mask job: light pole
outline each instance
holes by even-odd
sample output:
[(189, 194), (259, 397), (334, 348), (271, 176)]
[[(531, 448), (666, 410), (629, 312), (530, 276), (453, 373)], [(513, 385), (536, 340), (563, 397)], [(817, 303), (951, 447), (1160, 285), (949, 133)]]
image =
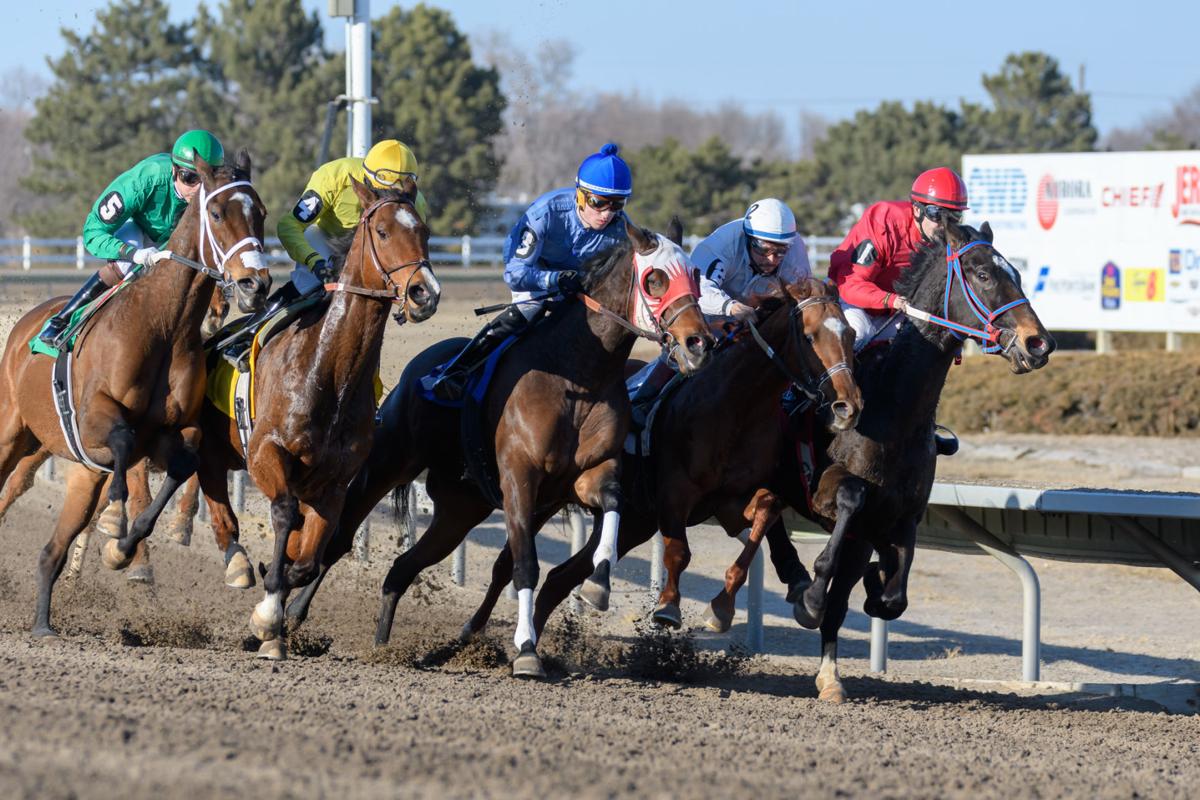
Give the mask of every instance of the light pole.
[(345, 39), (346, 43), (346, 101), (348, 109), (347, 142), (347, 155), (359, 157), (365, 156), (371, 144), (371, 104), (376, 101), (371, 95), (371, 47), (370, 0), (329, 0), (329, 12), (332, 17), (346, 17)]

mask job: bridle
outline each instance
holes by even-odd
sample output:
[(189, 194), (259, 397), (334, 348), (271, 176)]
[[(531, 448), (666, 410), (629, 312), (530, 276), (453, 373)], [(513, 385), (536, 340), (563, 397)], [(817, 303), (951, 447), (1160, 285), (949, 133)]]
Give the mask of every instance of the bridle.
[[(386, 268), (381, 263), (370, 221), (374, 214), (382, 207), (389, 204), (401, 205), (404, 201), (394, 198), (382, 198), (370, 205), (363, 213), (359, 223), (359, 228), (365, 228), (366, 244), (360, 248), (360, 274), (363, 273), (367, 252), (369, 252), (372, 264), (389, 288), (380, 290), (369, 289), (341, 282), (328, 283), (323, 286), (328, 292), (336, 291), (373, 298), (396, 304), (400, 306), (393, 316), (396, 321), (401, 323), (407, 319), (408, 292), (412, 281), (422, 267), (429, 268), (432, 273), (432, 265), (427, 256)], [(410, 272), (402, 289), (391, 276), (397, 272), (413, 266), (419, 267)]]
[[(990, 244), (982, 240), (974, 240), (955, 251), (951, 245), (946, 245), (947, 277), (943, 300), (943, 316), (938, 316), (909, 305), (906, 313), (911, 317), (949, 329), (959, 341), (969, 338), (978, 340), (984, 353), (999, 353), (1007, 355), (1019, 338), (1014, 330), (995, 325), (995, 321), (1013, 308), (1029, 302), (1028, 298), (1022, 297), (992, 310), (979, 298), (966, 279), (961, 264), (961, 255), (977, 246)], [(982, 324), (982, 329), (961, 324), (949, 319), (949, 306), (953, 287), (956, 282), (960, 283), (968, 307)]]
[[(796, 375), (777, 352), (764, 339), (753, 321), (748, 321), (747, 325), (755, 342), (782, 374), (811, 401), (825, 405), (826, 388), (836, 374), (843, 372), (852, 372), (852, 367), (847, 360), (842, 360), (827, 368), (819, 375), (809, 374), (808, 378), (804, 379)], [(797, 323), (805, 308), (820, 304), (839, 305), (837, 298), (822, 295), (809, 297), (797, 302), (796, 306), (789, 311), (789, 332), (795, 336)], [(800, 333), (806, 336), (801, 328)]]
[[(246, 270), (265, 270), (264, 249), (262, 241), (251, 233), (227, 249), (222, 248), (217, 240), (208, 211), (208, 203), (220, 193), (238, 187), (247, 187), (254, 191), (251, 182), (247, 180), (236, 180), (218, 187), (210, 193), (201, 182), (198, 197), (198, 214), (200, 218), (198, 236), (198, 261), (186, 258), (167, 250), (159, 254), (159, 259), (176, 261), (214, 279), (222, 290), (234, 284), (227, 269), (228, 261), (247, 246), (254, 249), (240, 254)], [(215, 269), (204, 264), (206, 246), (217, 265)]]

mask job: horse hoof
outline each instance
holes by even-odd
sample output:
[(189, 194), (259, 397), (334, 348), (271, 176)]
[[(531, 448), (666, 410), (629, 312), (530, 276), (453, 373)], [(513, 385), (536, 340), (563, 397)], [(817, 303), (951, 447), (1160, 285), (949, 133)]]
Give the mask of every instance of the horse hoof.
[(602, 561), (596, 568), (592, 575), (586, 580), (580, 590), (580, 597), (598, 611), (607, 611), (609, 607), (610, 593), (610, 583), (609, 579), (610, 565), (609, 561)]
[(274, 661), (279, 661), (286, 660), (287, 656), (286, 651), (286, 645), (282, 639), (272, 639), (267, 641), (263, 641), (260, 646), (256, 655), (256, 658)]
[(513, 677), (544, 679), (546, 675), (540, 658), (537, 654), (532, 642), (527, 641), (521, 648), (519, 653), (512, 663), (512, 673)]
[(35, 625), (31, 632), (34, 637), (43, 640), (55, 640), (59, 638), (59, 632), (49, 625)]
[(466, 644), (474, 641), (482, 635), (484, 628), (482, 628), (477, 631), (473, 628), (471, 622), (467, 622), (461, 629), (458, 639), (459, 643)]
[(118, 545), (118, 539), (111, 538), (105, 542), (101, 550), (101, 559), (104, 566), (111, 570), (122, 570), (129, 566), (132, 560), (132, 556), (126, 554), (121, 551)]
[(153, 585), (155, 581), (152, 565), (140, 565), (128, 571), (126, 578), (127, 581), (145, 584), (146, 585)]
[(803, 627), (811, 630), (819, 628), (823, 620), (824, 610), (824, 598), (819, 598), (822, 602), (814, 606), (810, 601), (810, 591), (806, 590), (793, 605), (793, 617)]
[(802, 597), (803, 593), (812, 585), (812, 579), (806, 575), (806, 576), (789, 584), (787, 593), (785, 599), (789, 604), (793, 604)]
[(657, 606), (652, 613), (651, 620), (656, 624), (662, 627), (678, 630), (682, 627), (682, 620), (680, 608), (677, 604), (671, 603), (664, 603)]
[(256, 606), (251, 615), (250, 622), (250, 629), (255, 637), (264, 642), (274, 640), (280, 637), (280, 621), (267, 619), (259, 614), (259, 610)]
[(193, 531), (193, 526), (190, 519), (186, 522), (176, 522), (170, 525), (166, 533), (166, 538), (171, 541), (185, 547), (189, 547)]
[(843, 704), (846, 700), (846, 695), (843, 687), (840, 681), (829, 684), (819, 691), (818, 699), (821, 701), (836, 704)]
[(123, 538), (127, 532), (127, 517), (124, 504), (116, 501), (109, 503), (96, 521), (93, 528), (111, 538)]
[(225, 570), (224, 581), (227, 587), (238, 589), (246, 589), (253, 588), (256, 584), (252, 566), (244, 550), (240, 548), (230, 556)]
[(708, 628), (719, 633), (725, 633), (730, 629), (733, 619), (732, 615), (727, 615), (723, 610), (719, 610), (710, 602), (705, 617), (705, 622)]

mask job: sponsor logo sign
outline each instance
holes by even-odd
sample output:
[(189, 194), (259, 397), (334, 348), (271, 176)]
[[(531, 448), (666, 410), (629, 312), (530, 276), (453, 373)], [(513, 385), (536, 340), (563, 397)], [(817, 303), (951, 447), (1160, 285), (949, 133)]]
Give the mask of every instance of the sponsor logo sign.
[(1150, 185), (1135, 185), (1131, 186), (1111, 185), (1104, 186), (1101, 191), (1101, 206), (1105, 208), (1160, 208), (1165, 192), (1165, 183), (1161, 183)]
[(1125, 284), (1124, 299), (1129, 302), (1163, 302), (1165, 298), (1166, 280), (1165, 271), (1160, 268), (1127, 268), (1125, 272)]
[(1171, 210), (1172, 216), (1181, 224), (1200, 224), (1200, 167), (1193, 165), (1176, 167), (1175, 195)]
[(1121, 301), (1121, 270), (1114, 262), (1108, 261), (1101, 270), (1101, 308), (1105, 310), (1119, 310)]
[(1088, 213), (1094, 210), (1091, 205), (1092, 191), (1090, 181), (1083, 179), (1073, 179), (1061, 180), (1048, 173), (1042, 176), (1038, 183), (1036, 201), (1037, 218), (1040, 226), (1047, 231), (1053, 227), (1060, 214), (1069, 214)]
[(1044, 265), (1040, 267), (1033, 289), (1032, 297), (1037, 297), (1044, 294), (1067, 296), (1090, 300), (1095, 296), (1098, 285), (1096, 280), (1082, 275), (1061, 275), (1053, 273), (1050, 265)]

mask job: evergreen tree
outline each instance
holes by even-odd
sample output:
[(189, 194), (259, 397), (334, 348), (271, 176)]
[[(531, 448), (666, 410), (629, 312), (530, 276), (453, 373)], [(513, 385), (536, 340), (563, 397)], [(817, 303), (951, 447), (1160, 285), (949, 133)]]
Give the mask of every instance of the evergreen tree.
[(507, 102), (500, 91), (498, 72), (473, 64), (470, 45), (447, 12), (420, 4), (408, 11), (396, 7), (374, 23), (372, 87), (380, 102), (373, 112), (373, 140), (396, 138), (411, 146), (421, 165), (420, 185), (430, 204), (431, 227), (435, 235), (456, 235), (473, 231), (488, 193), (493, 189), (501, 165), (493, 144), (502, 127), (501, 116)]
[(65, 54), (49, 63), (55, 79), (46, 94), (35, 103), (35, 113), (26, 130), (26, 138), (36, 146), (33, 170), (22, 183), (32, 192), (55, 201), (51, 210), (32, 211), (24, 221), (33, 236), (66, 236), (78, 234), (90, 205), (113, 178), (146, 156), (169, 150), (175, 138), (189, 127), (202, 127), (210, 116), (213, 96), (205, 81), (205, 63), (191, 41), (191, 23), (172, 24), (165, 0), (118, 0), (97, 13), (95, 27), (85, 36), (64, 28), (60, 31), (66, 42)]
[(693, 151), (686, 150), (677, 139), (668, 138), (660, 145), (650, 145), (627, 155), (634, 181), (634, 192), (629, 208), (630, 217), (639, 225), (663, 231), (672, 215), (679, 214), (688, 232), (704, 236), (720, 225), (743, 214), (751, 199), (751, 189), (757, 175), (733, 154), (723, 140), (713, 136)]
[[(197, 42), (203, 47), (211, 65), (214, 87), (220, 93), (219, 122), (212, 123), (227, 147), (247, 147), (253, 156), (255, 186), (275, 220), (288, 212), (312, 174), (323, 126), (326, 103), (340, 93), (344, 72), (341, 59), (331, 59), (322, 46), (322, 25), (316, 12), (307, 15), (300, 0), (223, 0), (217, 20), (201, 5), (197, 22)], [(341, 155), (340, 139), (331, 156)]]

